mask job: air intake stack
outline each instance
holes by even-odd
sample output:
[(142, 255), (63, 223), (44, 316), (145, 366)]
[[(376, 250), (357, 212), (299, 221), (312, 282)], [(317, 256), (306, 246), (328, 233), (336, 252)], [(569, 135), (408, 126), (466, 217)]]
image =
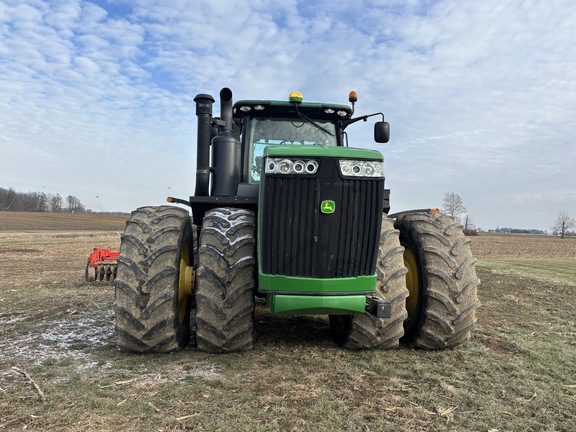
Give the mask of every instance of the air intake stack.
[(241, 172), (241, 162), (240, 139), (237, 134), (233, 131), (232, 106), (232, 91), (228, 88), (223, 88), (220, 93), (221, 111), (220, 115), (223, 125), (223, 129), (212, 141), (212, 157), (213, 165), (212, 169), (213, 175), (211, 196), (235, 196), (237, 193), (237, 187), (240, 180)]

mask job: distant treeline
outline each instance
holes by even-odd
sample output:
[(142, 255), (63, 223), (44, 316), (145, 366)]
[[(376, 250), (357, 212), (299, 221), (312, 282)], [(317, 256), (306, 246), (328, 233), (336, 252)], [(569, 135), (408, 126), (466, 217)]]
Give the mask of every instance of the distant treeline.
[(497, 228), (494, 230), (489, 230), (498, 233), (522, 234), (537, 234), (541, 235), (548, 234), (548, 232), (543, 230), (533, 229), (527, 229), (507, 228)]
[[(545, 230), (533, 229), (528, 229), (506, 228), (497, 228), (495, 229), (489, 229), (485, 232), (495, 233), (514, 234), (520, 234), (543, 235), (559, 235), (561, 234), (554, 229), (551, 233)], [(566, 232), (564, 236), (576, 236), (576, 232)]]
[(8, 189), (0, 188), (0, 211), (17, 211), (40, 212), (57, 212), (80, 213), (91, 212), (91, 210), (87, 210), (78, 198), (70, 195), (64, 198), (58, 194), (39, 192), (28, 192), (24, 193), (18, 192), (11, 188)]

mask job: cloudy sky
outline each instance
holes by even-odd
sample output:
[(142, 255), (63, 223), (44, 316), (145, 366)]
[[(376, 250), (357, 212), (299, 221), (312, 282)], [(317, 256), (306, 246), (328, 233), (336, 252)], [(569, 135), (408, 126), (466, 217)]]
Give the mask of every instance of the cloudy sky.
[(49, 0), (0, 0), (0, 186), (21, 192), (40, 191), (76, 196), (93, 211), (129, 211), (139, 206), (164, 204), (167, 194), (187, 198), (194, 190), (196, 120), (193, 99), (198, 92), (217, 95), (223, 86), (231, 87), (235, 99), (286, 99), (290, 91), (302, 91), (305, 100), (346, 103), (349, 90), (358, 91), (357, 114), (383, 111), (392, 128), (392, 140), (386, 145), (373, 144), (370, 124), (361, 122), (349, 127), (351, 145), (379, 149), (384, 154), (388, 188), (392, 188), (392, 211), (441, 206), (445, 192), (459, 193), (475, 225), (484, 228), (508, 227), (550, 229), (561, 209), (576, 218), (576, 2), (572, 0), (270, 0)]

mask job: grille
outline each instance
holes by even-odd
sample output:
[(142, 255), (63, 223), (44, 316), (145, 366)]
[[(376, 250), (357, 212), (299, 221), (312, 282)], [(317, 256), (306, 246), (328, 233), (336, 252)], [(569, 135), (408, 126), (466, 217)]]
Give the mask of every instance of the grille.
[[(336, 278), (374, 275), (375, 271), (383, 206), (384, 179), (340, 179), (335, 159), (320, 160), (319, 174), (316, 178), (267, 176), (262, 178), (260, 237), (261, 265), (264, 274), (314, 278)], [(332, 214), (324, 214), (319, 210), (323, 200), (333, 200), (336, 204), (336, 211)]]

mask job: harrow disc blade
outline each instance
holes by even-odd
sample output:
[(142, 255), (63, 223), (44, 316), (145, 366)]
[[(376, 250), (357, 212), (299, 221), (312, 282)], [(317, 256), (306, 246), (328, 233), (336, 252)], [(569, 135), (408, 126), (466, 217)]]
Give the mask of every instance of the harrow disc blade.
[(87, 282), (94, 282), (96, 278), (95, 268), (90, 266), (90, 264), (88, 261), (85, 271), (85, 278)]
[(106, 272), (105, 279), (108, 283), (111, 279), (112, 281), (112, 273), (113, 275), (112, 265), (106, 265)]

